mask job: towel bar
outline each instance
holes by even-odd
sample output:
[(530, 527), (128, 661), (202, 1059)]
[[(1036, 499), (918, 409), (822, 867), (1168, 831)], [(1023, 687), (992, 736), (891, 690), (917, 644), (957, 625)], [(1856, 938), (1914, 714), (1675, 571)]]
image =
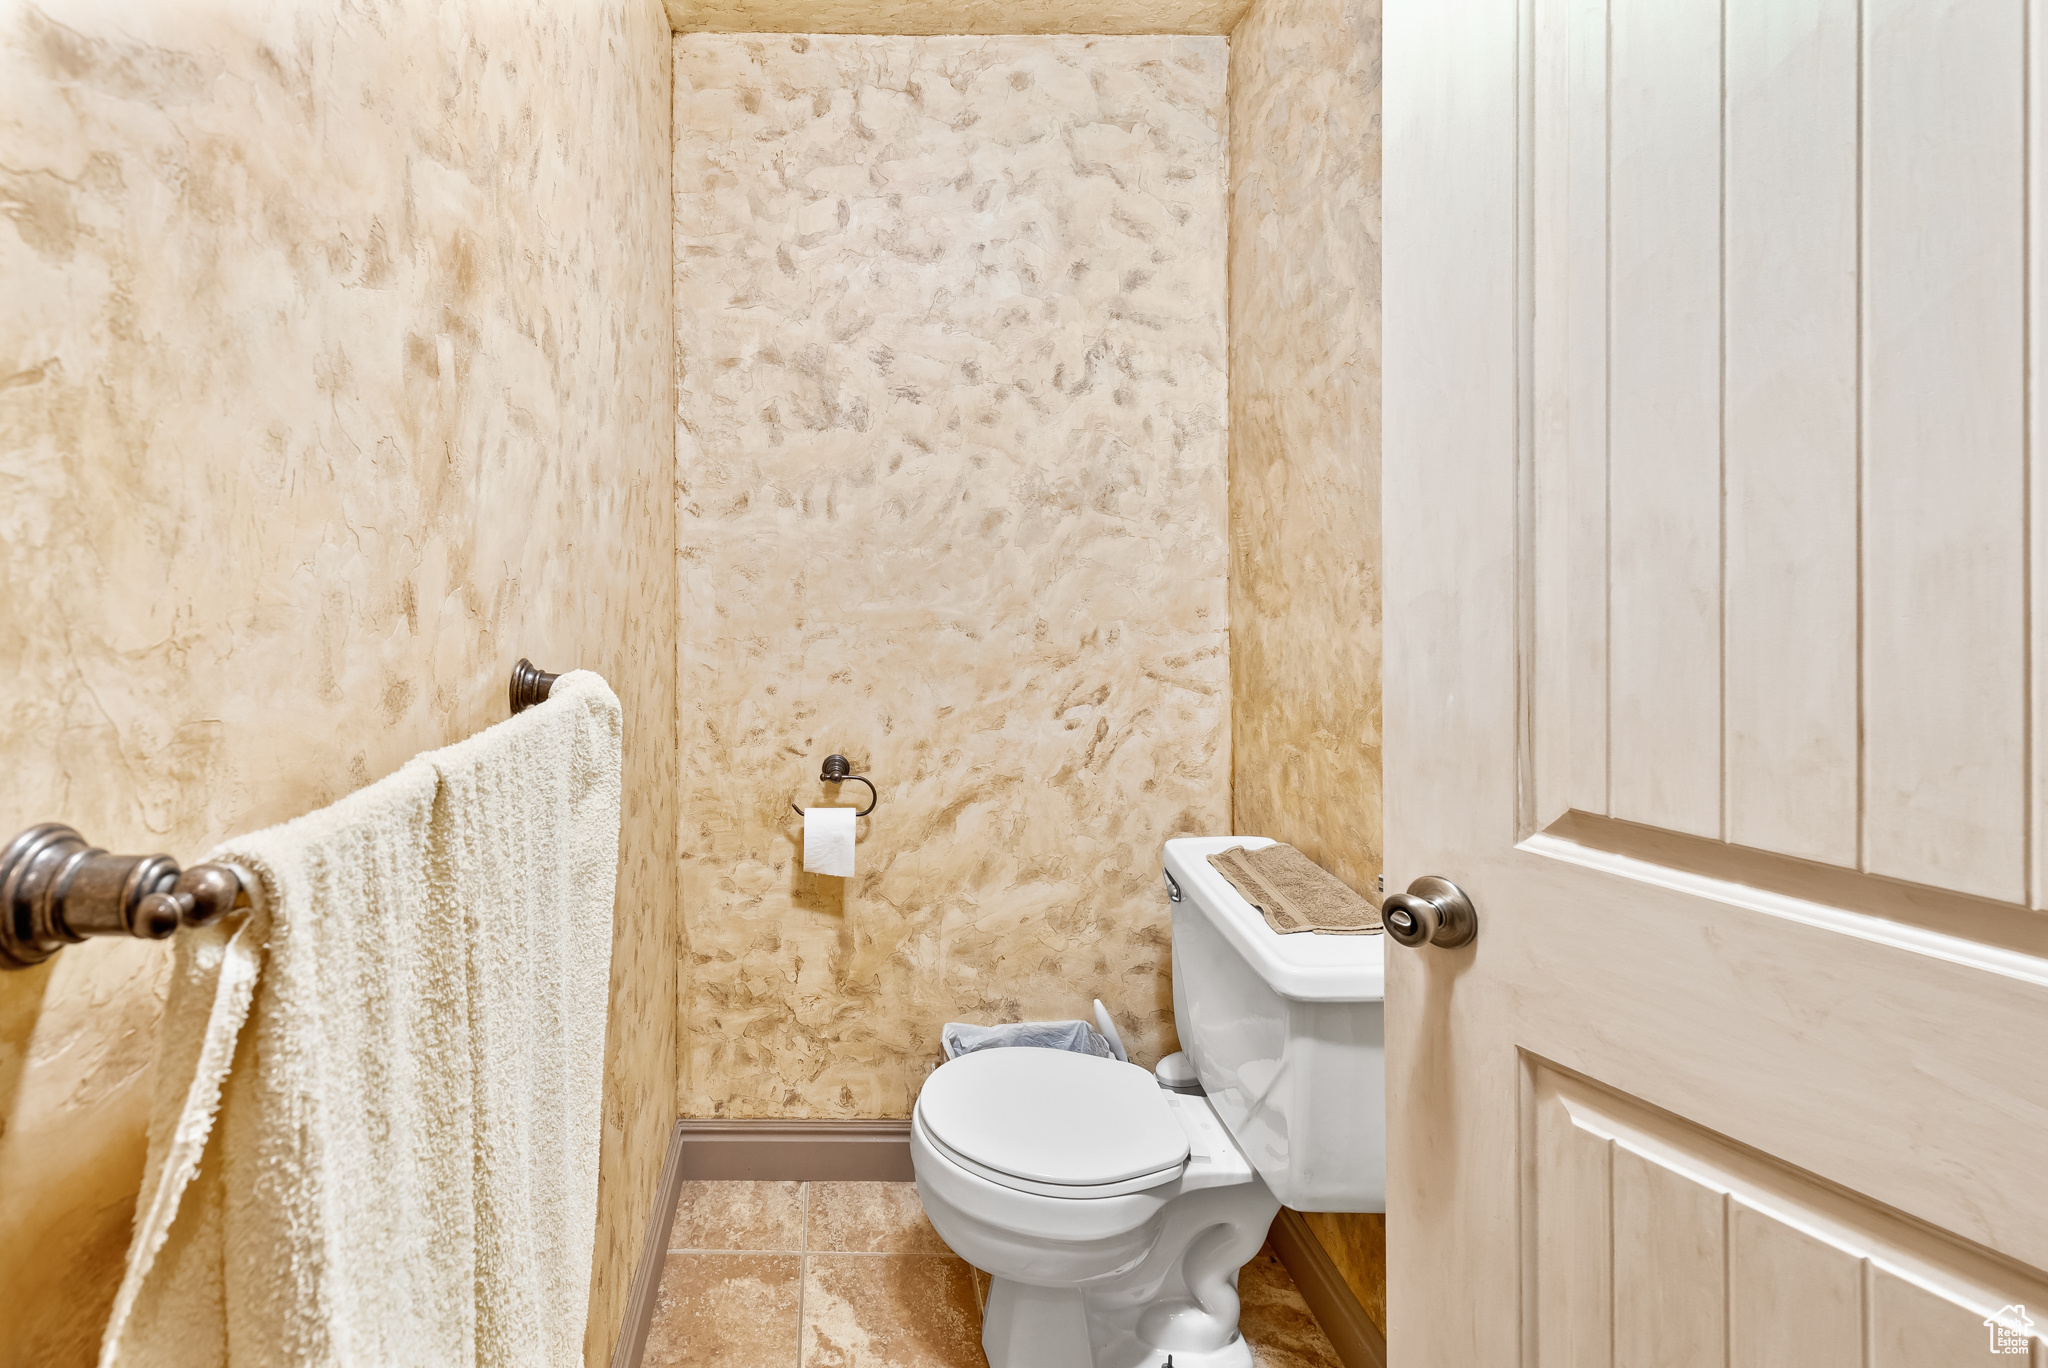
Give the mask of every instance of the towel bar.
[(207, 925), (250, 901), (233, 869), (221, 864), (203, 863), (182, 871), (168, 855), (116, 855), (89, 845), (77, 831), (60, 823), (44, 823), (19, 833), (0, 855), (0, 968), (26, 968), (47, 959), (67, 944), (79, 943), (91, 936), (122, 935), (160, 940), (181, 927)]
[(515, 715), (547, 698), (559, 675), (542, 671), (523, 656), (512, 670), (509, 688), (510, 711)]
[[(92, 936), (128, 936), (161, 940), (181, 927), (207, 925), (236, 908), (249, 906), (249, 899), (232, 868), (207, 862), (183, 871), (169, 855), (116, 855), (90, 845), (73, 827), (45, 822), (19, 833), (0, 854), (0, 969), (28, 967), (48, 959), (65, 945), (79, 943)], [(522, 658), (512, 670), (509, 688), (510, 709), (515, 714), (547, 698), (557, 678)]]

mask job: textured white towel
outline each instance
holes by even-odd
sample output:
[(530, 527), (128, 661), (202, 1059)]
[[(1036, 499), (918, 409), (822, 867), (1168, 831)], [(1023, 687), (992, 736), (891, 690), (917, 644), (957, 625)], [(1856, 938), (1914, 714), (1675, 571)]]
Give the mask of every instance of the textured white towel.
[(426, 755), (325, 810), (223, 845), (209, 857), (241, 866), (256, 906), (245, 918), (178, 936), (135, 1236), (102, 1351), (101, 1365), (491, 1365), (574, 1365), (581, 1357), (594, 1236), (603, 1054), (619, 820), (620, 706), (602, 678), (578, 671), (559, 678), (547, 702), (459, 744)]

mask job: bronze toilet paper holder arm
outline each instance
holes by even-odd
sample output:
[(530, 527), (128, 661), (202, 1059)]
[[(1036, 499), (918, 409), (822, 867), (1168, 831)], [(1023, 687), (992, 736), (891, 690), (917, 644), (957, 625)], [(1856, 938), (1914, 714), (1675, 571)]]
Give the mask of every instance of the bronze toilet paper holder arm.
[[(835, 753), (827, 757), (823, 764), (819, 778), (821, 783), (838, 784), (849, 781), (862, 783), (868, 787), (870, 794), (870, 801), (867, 807), (856, 811), (855, 817), (864, 817), (871, 813), (878, 803), (878, 794), (872, 782), (863, 776), (850, 773), (850, 764), (843, 755)], [(800, 816), (804, 814), (804, 809), (792, 800), (792, 809)]]

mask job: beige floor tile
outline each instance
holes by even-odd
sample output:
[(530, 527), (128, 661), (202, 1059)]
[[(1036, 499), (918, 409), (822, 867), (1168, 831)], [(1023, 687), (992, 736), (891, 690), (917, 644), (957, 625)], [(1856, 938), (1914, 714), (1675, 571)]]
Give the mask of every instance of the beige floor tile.
[(1251, 1347), (1257, 1368), (1341, 1368), (1341, 1363), (1325, 1333), (1314, 1318), (1286, 1269), (1268, 1247), (1242, 1269), (1238, 1278), (1241, 1302), (1240, 1331)]
[(951, 1254), (925, 1216), (914, 1183), (868, 1182), (815, 1182), (808, 1185), (808, 1247), (811, 1251), (925, 1254)]
[(806, 1259), (802, 1331), (804, 1368), (986, 1368), (980, 1344), (980, 1316), (970, 1267), (958, 1258), (921, 1255), (813, 1254)]
[(670, 1250), (708, 1250), (794, 1252), (802, 1249), (803, 1211), (803, 1184), (796, 1182), (702, 1181), (683, 1183), (669, 1242)]
[(799, 1348), (802, 1259), (798, 1255), (683, 1253), (668, 1255), (642, 1362), (643, 1368), (795, 1368)]

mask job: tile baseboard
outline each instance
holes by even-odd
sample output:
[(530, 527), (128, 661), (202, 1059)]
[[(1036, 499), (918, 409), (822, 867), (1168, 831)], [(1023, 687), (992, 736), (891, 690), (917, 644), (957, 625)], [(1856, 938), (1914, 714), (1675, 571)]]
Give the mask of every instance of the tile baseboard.
[(1301, 1295), (1346, 1368), (1387, 1368), (1386, 1339), (1369, 1317), (1337, 1267), (1300, 1213), (1283, 1207), (1270, 1229), (1269, 1240), (1273, 1251), (1287, 1269)]
[(684, 1147), (681, 1132), (683, 1122), (679, 1120), (672, 1133), (652, 1204), (642, 1250), (631, 1284), (609, 1368), (640, 1368), (666, 1262), (666, 1254), (682, 1184)]
[(728, 1120), (683, 1118), (676, 1125), (677, 1142), (682, 1152), (683, 1180), (830, 1181), (913, 1181), (909, 1120)]

